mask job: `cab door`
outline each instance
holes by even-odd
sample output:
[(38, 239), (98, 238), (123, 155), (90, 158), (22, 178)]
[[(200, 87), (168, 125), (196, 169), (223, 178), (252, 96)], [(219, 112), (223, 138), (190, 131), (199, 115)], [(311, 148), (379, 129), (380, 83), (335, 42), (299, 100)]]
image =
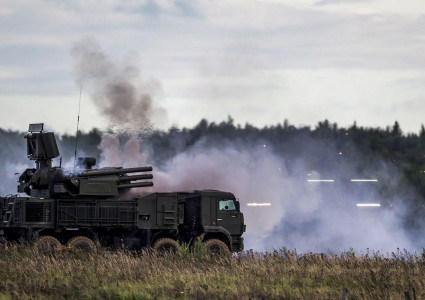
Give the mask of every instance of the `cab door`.
[(234, 199), (219, 198), (216, 202), (217, 202), (217, 225), (225, 227), (229, 231), (231, 235), (241, 235), (242, 231), (243, 217), (239, 210), (239, 206)]

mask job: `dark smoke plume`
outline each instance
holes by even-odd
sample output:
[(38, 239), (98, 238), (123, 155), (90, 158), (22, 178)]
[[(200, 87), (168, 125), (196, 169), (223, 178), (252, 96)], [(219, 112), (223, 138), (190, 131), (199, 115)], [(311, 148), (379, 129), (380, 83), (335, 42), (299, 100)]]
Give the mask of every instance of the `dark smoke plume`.
[(75, 59), (75, 68), (77, 75), (77, 85), (82, 84), (85, 91), (89, 93), (96, 106), (103, 115), (108, 120), (110, 128), (116, 131), (136, 132), (141, 130), (145, 130), (152, 126), (153, 120), (158, 118), (164, 119), (165, 115), (165, 111), (160, 104), (160, 97), (161, 87), (158, 81), (150, 79), (149, 80), (141, 78), (140, 71), (138, 67), (138, 59), (137, 55), (128, 55), (125, 59), (119, 60), (114, 60), (103, 52), (100, 46), (94, 38), (90, 37), (86, 37), (74, 43), (71, 53)]

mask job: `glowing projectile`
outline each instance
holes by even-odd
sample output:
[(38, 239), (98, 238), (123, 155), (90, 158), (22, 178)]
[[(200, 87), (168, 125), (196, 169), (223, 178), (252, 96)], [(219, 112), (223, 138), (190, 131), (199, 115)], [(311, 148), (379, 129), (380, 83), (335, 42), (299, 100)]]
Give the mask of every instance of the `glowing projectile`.
[(349, 181), (354, 182), (378, 182), (378, 180), (376, 179), (352, 179)]
[(258, 207), (272, 206), (272, 204), (271, 203), (267, 203), (264, 202), (260, 203), (247, 203), (247, 206)]
[(306, 181), (309, 182), (334, 182), (334, 180), (330, 179), (321, 179), (323, 180), (315, 179), (310, 179)]
[(378, 203), (357, 203), (356, 206), (359, 207), (379, 207), (382, 205)]

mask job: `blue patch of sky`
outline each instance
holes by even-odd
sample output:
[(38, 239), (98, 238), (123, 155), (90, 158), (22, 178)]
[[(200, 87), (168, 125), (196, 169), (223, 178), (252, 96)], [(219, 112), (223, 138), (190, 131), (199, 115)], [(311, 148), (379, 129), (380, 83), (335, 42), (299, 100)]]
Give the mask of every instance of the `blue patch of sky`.
[(6, 66), (18, 66), (23, 68), (28, 67), (42, 67), (47, 65), (45, 64), (55, 64), (56, 62), (63, 61), (63, 58), (69, 56), (69, 50), (65, 47), (57, 47), (50, 45), (43, 46), (27, 45), (16, 45), (12, 46), (0, 47), (0, 64)]
[(196, 9), (190, 1), (175, 0), (175, 5), (183, 14), (183, 16), (188, 17), (201, 17), (200, 11)]
[[(150, 17), (154, 18), (158, 18), (162, 14), (166, 13), (167, 14), (171, 14), (175, 13), (180, 16), (190, 18), (200, 17), (201, 15), (199, 10), (195, 8), (193, 4), (187, 1), (177, 0), (173, 1), (174, 7), (176, 9), (171, 12), (163, 9), (157, 4), (155, 0), (150, 0), (128, 12), (134, 14), (139, 14)], [(120, 11), (127, 11), (128, 9), (123, 6), (119, 6), (116, 8)]]
[(23, 95), (27, 94), (36, 95), (41, 95), (72, 94), (73, 92), (78, 93), (78, 89), (70, 72), (66, 70), (44, 70), (30, 74), (24, 78), (16, 79), (2, 79), (0, 82), (0, 90), (2, 91), (1, 95)]
[[(130, 11), (131, 13), (136, 14), (141, 14), (147, 16), (153, 17), (155, 18), (159, 16), (161, 12), (161, 10), (159, 6), (157, 5), (155, 1), (147, 1), (147, 2)], [(117, 9), (121, 10), (125, 10), (125, 8), (120, 8), (120, 7)]]
[(73, 1), (64, 1), (48, 0), (44, 0), (44, 2), (57, 6), (62, 7), (67, 10), (77, 12), (81, 12), (83, 9), (76, 3), (71, 2)]

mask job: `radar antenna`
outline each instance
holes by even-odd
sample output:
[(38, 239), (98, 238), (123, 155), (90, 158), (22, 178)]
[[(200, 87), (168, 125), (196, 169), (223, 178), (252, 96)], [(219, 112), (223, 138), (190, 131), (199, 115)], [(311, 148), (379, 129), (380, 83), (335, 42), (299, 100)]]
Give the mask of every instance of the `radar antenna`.
[(82, 85), (81, 83), (80, 90), (79, 102), (78, 109), (77, 125), (76, 134), (75, 144), (74, 161), (74, 166), (76, 166), (77, 151), (78, 143), (78, 139), (79, 125), (80, 115), (81, 99), (82, 89)]

